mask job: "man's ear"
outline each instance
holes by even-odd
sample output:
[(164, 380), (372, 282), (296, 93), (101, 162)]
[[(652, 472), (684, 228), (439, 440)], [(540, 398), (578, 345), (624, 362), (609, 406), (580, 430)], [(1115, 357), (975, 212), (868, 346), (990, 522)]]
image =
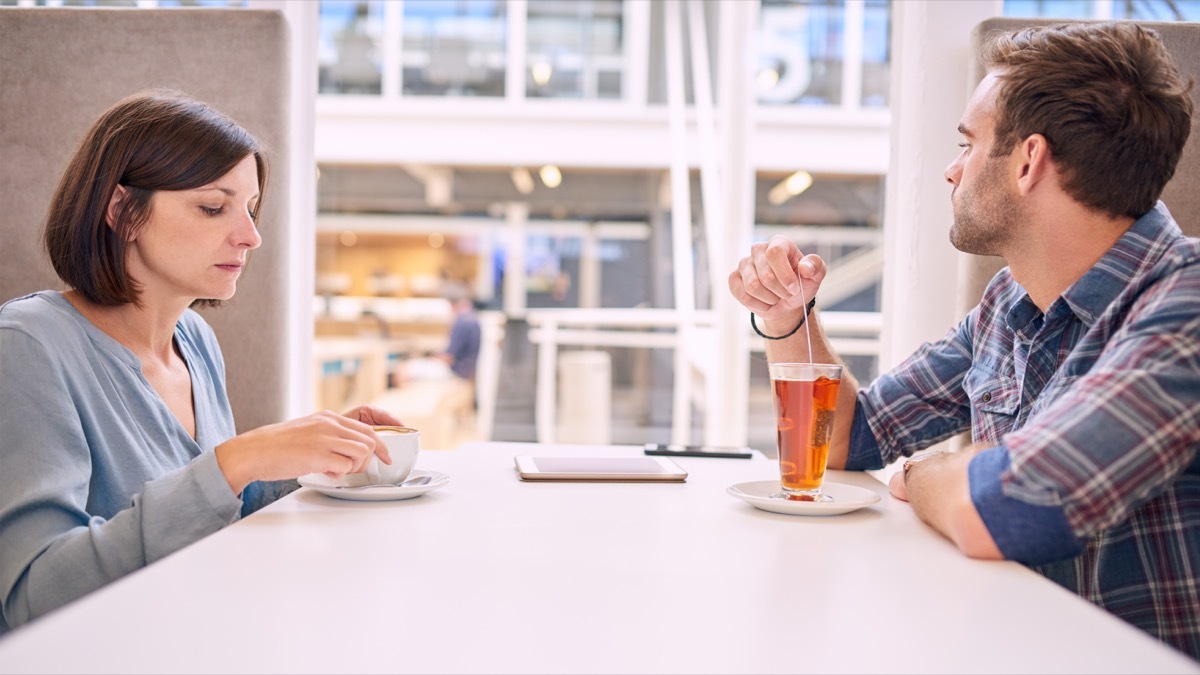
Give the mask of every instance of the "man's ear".
[(106, 223), (110, 229), (116, 230), (119, 216), (124, 200), (129, 197), (129, 193), (126, 187), (118, 184), (113, 193), (108, 204), (105, 215)]
[(1030, 192), (1042, 181), (1054, 174), (1051, 155), (1047, 139), (1041, 134), (1032, 134), (1021, 142), (1018, 147), (1016, 155), (1018, 162), (1017, 186), (1020, 194), (1024, 195)]

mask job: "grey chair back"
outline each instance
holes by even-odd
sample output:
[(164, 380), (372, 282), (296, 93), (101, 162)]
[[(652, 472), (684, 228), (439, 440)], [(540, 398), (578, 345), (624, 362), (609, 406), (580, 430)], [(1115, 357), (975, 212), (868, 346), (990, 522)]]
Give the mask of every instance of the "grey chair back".
[(41, 228), (49, 199), (67, 159), (92, 121), (119, 99), (147, 88), (164, 87), (180, 90), (228, 114), (269, 146), (270, 182), (259, 223), (265, 244), (254, 253), (235, 298), (221, 308), (203, 311), (220, 338), (227, 366), (229, 391), (240, 431), (281, 420), (285, 414), (285, 354), (279, 347), (285, 339), (285, 247), (279, 243), (287, 236), (288, 211), (288, 27), (280, 12), (263, 10), (185, 9), (150, 10), (0, 7), (0, 302), (38, 290), (63, 288), (41, 247)]

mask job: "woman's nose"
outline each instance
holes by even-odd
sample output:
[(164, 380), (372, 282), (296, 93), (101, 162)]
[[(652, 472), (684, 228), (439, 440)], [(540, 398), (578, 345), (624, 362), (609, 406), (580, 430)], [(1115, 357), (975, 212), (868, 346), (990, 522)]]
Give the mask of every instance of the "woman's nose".
[(262, 243), (262, 239), (261, 235), (258, 231), (257, 225), (253, 217), (248, 213), (246, 213), (234, 234), (236, 245), (252, 249), (258, 248)]

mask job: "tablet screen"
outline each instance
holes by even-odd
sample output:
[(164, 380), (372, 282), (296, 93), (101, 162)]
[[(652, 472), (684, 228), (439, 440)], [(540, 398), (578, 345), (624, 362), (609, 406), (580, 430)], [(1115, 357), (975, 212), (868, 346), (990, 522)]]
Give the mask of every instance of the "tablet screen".
[(594, 474), (663, 474), (670, 473), (651, 457), (573, 458), (535, 457), (534, 461), (539, 471), (547, 473)]

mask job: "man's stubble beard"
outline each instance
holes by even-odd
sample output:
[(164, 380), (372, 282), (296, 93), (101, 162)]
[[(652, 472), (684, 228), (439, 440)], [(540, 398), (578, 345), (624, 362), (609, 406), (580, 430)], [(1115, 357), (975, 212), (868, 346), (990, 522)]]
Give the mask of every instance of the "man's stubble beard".
[[(949, 235), (951, 244), (960, 251), (973, 254), (1002, 256), (1017, 227), (1024, 217), (1016, 195), (1006, 189), (1004, 178), (1005, 164), (1002, 159), (989, 157), (982, 171), (967, 193), (951, 194), (954, 220)], [(960, 186), (955, 188), (955, 192), (962, 190)]]

